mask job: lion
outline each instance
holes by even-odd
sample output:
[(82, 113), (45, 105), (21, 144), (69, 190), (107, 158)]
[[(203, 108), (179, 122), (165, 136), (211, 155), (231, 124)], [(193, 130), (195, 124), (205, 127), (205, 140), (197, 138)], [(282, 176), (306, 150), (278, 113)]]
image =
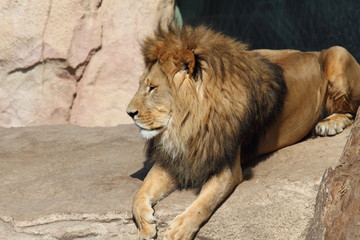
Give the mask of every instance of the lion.
[(127, 112), (139, 128), (141, 134), (147, 141), (147, 158), (154, 163), (133, 201), (133, 217), (138, 230), (139, 239), (153, 239), (157, 237), (156, 221), (153, 206), (176, 189), (193, 189), (197, 191), (197, 198), (185, 211), (173, 219), (163, 236), (163, 240), (186, 239), (193, 239), (198, 231), (210, 218), (215, 211), (243, 180), (241, 164), (258, 156), (298, 142), (313, 131), (319, 136), (331, 136), (341, 132), (352, 123), (354, 115), (360, 103), (360, 66), (346, 49), (336, 46), (320, 52), (302, 52), (294, 50), (248, 50), (248, 45), (203, 26), (178, 28), (171, 26), (166, 29), (159, 28), (154, 35), (145, 39), (142, 48), (146, 69), (140, 80), (138, 89), (127, 108)]

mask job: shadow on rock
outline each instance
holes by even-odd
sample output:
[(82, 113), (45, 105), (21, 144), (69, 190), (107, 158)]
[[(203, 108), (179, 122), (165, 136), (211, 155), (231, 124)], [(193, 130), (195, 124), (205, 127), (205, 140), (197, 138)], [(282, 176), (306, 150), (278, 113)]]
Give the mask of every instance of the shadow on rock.
[(271, 155), (274, 153), (270, 153), (254, 158), (256, 159), (250, 160), (242, 164), (243, 174), (244, 181), (245, 180), (250, 180), (253, 176), (253, 170), (259, 163), (264, 161), (271, 157)]
[(148, 159), (144, 163), (143, 168), (142, 168), (134, 173), (130, 175), (130, 177), (138, 179), (143, 181), (154, 164), (154, 162), (153, 162)]

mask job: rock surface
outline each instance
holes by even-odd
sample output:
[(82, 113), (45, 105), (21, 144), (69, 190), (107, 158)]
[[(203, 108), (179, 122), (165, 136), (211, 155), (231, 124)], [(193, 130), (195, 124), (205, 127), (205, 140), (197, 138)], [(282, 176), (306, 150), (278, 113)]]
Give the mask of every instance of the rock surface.
[(79, 0), (64, 0), (60, 1), (46, 0), (12, 1), (6, 0), (0, 2), (0, 39), (0, 126), (7, 127), (29, 126), (45, 124), (60, 124), (69, 123), (85, 126), (113, 126), (120, 123), (130, 123), (131, 119), (126, 117), (125, 108), (137, 88), (138, 78), (142, 73), (144, 65), (140, 53), (140, 43), (144, 36), (152, 33), (159, 23), (166, 24), (173, 19), (174, 11), (174, 0), (156, 0), (152, 1), (142, 0), (91, 0), (87, 1)]
[(360, 151), (360, 107), (355, 122), (348, 140), (345, 146), (344, 151), (340, 159), (340, 164), (334, 169), (328, 169), (322, 180), (317, 197), (316, 206), (313, 220), (310, 225), (311, 226), (307, 235), (307, 240), (315, 240), (319, 239), (334, 240), (340, 239), (355, 240), (360, 239)]
[[(136, 229), (131, 219), (131, 201), (141, 182), (140, 178), (144, 176), (143, 161), (143, 142), (138, 135), (138, 130), (132, 125), (120, 125), (116, 127), (100, 128), (86, 128), (68, 125), (16, 128), (0, 128), (0, 225), (0, 239), (120, 239), (129, 240), (136, 239)], [(346, 129), (342, 134), (327, 138), (314, 138), (280, 150), (262, 158), (245, 169), (246, 179), (199, 232), (197, 239), (202, 240), (224, 239), (229, 240), (249, 239), (264, 240), (278, 240), (305, 239), (306, 228), (313, 214), (315, 201), (319, 184), (326, 168), (336, 166), (350, 131)], [(173, 193), (156, 206), (156, 215), (159, 220), (160, 237), (166, 226), (166, 222), (184, 210), (195, 197), (191, 191)]]

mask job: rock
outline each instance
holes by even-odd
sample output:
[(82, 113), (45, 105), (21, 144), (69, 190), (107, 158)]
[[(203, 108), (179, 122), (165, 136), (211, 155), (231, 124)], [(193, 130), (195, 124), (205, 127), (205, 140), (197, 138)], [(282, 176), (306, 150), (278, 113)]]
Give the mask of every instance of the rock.
[[(131, 219), (131, 202), (147, 170), (143, 169), (144, 153), (144, 143), (134, 125), (120, 125), (115, 127), (89, 128), (67, 125), (17, 128), (0, 128), (0, 233), (0, 239), (118, 239), (129, 240), (136, 239), (137, 230)], [(313, 214), (316, 195), (321, 178), (325, 169), (336, 166), (350, 131), (346, 129), (343, 133), (333, 137), (313, 138), (285, 148), (257, 160), (245, 168), (245, 180), (219, 209), (205, 226), (200, 230), (197, 239), (221, 239), (232, 240), (245, 239), (272, 240), (305, 239), (306, 227)], [(166, 227), (166, 223), (176, 215), (185, 210), (196, 196), (190, 191), (174, 192), (156, 206), (156, 215), (159, 220), (160, 237)]]
[(312, 222), (310, 224), (307, 236), (307, 240), (325, 239), (329, 240), (344, 239), (352, 240), (360, 239), (360, 156), (360, 147), (359, 143), (360, 137), (360, 107), (355, 122), (350, 135), (344, 149), (344, 151), (340, 159), (340, 163), (335, 169), (329, 168), (326, 172), (322, 180), (317, 197), (316, 208)]
[(2, 167), (0, 171), (0, 239), (22, 239), (23, 234), (33, 239), (72, 239), (76, 237), (84, 237), (101, 236), (101, 239), (110, 239), (113, 234), (121, 239), (132, 239), (125, 236), (135, 236), (136, 232), (135, 227), (131, 221), (130, 208), (133, 196), (140, 184), (140, 180), (132, 178), (131, 174), (142, 168), (143, 154), (143, 142), (134, 126), (122, 125), (118, 127), (106, 128), (84, 128), (67, 125), (0, 129), (2, 136), (0, 140), (0, 163)]
[(48, 0), (14, 1), (7, 0), (0, 3), (1, 20), (0, 43), (0, 126), (7, 127), (29, 126), (45, 124), (60, 124), (69, 123), (84, 126), (112, 126), (122, 123), (130, 123), (131, 119), (126, 117), (125, 108), (137, 87), (139, 77), (142, 73), (144, 67), (140, 50), (140, 43), (144, 36), (151, 33), (160, 24), (166, 24), (173, 20), (174, 10), (174, 0), (136, 1), (69, 0), (57, 1)]

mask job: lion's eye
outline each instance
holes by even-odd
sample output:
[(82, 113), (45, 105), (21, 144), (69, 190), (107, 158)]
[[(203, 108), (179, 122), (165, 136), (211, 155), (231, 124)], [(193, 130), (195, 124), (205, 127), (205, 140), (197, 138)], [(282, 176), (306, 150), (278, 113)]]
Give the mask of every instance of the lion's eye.
[(157, 87), (154, 86), (149, 86), (149, 92), (151, 92)]

